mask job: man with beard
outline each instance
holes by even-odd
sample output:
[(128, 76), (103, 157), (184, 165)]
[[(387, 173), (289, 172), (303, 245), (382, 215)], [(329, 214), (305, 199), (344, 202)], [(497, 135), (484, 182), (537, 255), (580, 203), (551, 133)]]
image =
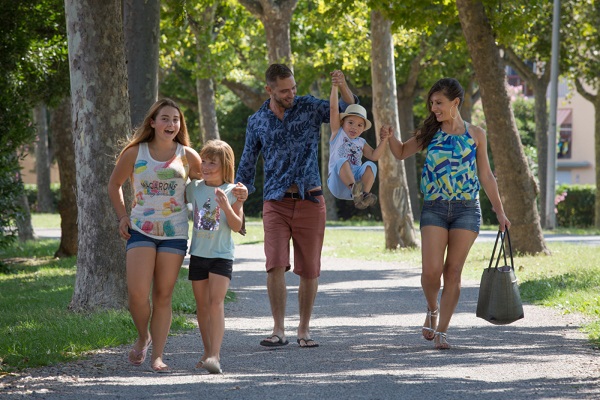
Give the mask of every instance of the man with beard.
[[(294, 273), (301, 277), (298, 294), (300, 320), (297, 332), (299, 347), (317, 347), (318, 343), (311, 338), (309, 324), (317, 291), (321, 265), (321, 256), (326, 220), (326, 208), (321, 185), (318, 153), (321, 123), (329, 123), (330, 107), (329, 101), (318, 99), (312, 96), (296, 96), (297, 87), (292, 71), (284, 64), (272, 64), (266, 71), (266, 90), (270, 97), (248, 121), (245, 145), (238, 169), (236, 181), (246, 185), (250, 194), (255, 191), (254, 183), (257, 158), (262, 151), (264, 162), (264, 188), (263, 201), (264, 246), (266, 258), (267, 286), (274, 324), (271, 335), (259, 343), (264, 346), (271, 347), (287, 345), (284, 323), (287, 297), (285, 274), (290, 268), (290, 238), (294, 244)], [(331, 72), (332, 83), (338, 86), (341, 94), (340, 111), (344, 111), (347, 105), (359, 102), (350, 90), (341, 71)]]

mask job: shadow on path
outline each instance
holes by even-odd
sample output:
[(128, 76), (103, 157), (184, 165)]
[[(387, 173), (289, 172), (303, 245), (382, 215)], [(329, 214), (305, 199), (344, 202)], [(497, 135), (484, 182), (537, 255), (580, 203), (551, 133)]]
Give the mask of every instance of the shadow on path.
[(464, 281), (461, 298), (448, 333), (453, 349), (446, 351), (434, 350), (433, 343), (422, 339), (420, 328), (425, 318), (425, 305), (420, 287), (420, 268), (403, 263), (368, 262), (346, 259), (325, 258), (311, 328), (312, 336), (321, 344), (316, 350), (297, 347), (295, 331), (298, 323), (297, 290), (299, 279), (292, 273), (286, 274), (288, 286), (287, 334), (290, 345), (275, 349), (263, 348), (257, 343), (271, 332), (272, 322), (265, 284), (264, 259), (261, 245), (238, 246), (231, 289), (236, 292), (237, 301), (226, 306), (226, 332), (222, 350), (223, 375), (210, 375), (192, 368), (201, 356), (201, 341), (196, 331), (168, 338), (166, 362), (175, 370), (171, 374), (159, 376), (148, 371), (147, 365), (137, 368), (126, 364), (126, 347), (108, 350), (89, 359), (57, 366), (26, 371), (20, 376), (4, 379), (0, 393), (1, 398), (28, 396), (47, 399), (104, 398), (140, 398), (157, 397), (167, 399), (205, 398), (216, 399), (481, 399), (600, 399), (600, 360), (578, 329), (580, 321), (576, 316), (564, 316), (551, 309), (525, 305), (525, 319), (508, 326), (495, 326), (475, 317), (478, 282)]

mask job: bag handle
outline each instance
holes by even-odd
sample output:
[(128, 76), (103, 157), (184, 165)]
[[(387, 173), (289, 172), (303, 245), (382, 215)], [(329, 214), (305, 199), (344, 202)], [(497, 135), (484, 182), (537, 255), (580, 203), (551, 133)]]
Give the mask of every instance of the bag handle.
[(509, 250), (509, 254), (511, 262), (510, 266), (514, 271), (514, 264), (512, 248), (509, 232), (508, 228), (505, 228), (505, 233), (508, 245)]
[[(496, 259), (495, 269), (497, 269), (502, 256), (504, 259), (504, 265), (508, 265), (505, 247), (504, 242), (506, 237), (508, 244), (511, 263), (510, 264), (510, 268), (514, 270), (514, 263), (512, 251), (512, 247), (509, 234), (508, 228), (506, 228), (505, 232), (499, 231), (498, 232), (495, 243), (491, 258), (489, 264), (488, 269), (492, 267), (493, 260)], [(497, 257), (495, 257), (496, 248), (499, 240), (500, 240), (500, 246)]]
[[(498, 231), (494, 246), (492, 254), (490, 258), (490, 263), (489, 261), (488, 269), (490, 269), (495, 258), (495, 256), (497, 245), (502, 233), (501, 231)], [(499, 249), (498, 257), (500, 257), (500, 251)], [(497, 262), (496, 264), (496, 269), (497, 267)]]

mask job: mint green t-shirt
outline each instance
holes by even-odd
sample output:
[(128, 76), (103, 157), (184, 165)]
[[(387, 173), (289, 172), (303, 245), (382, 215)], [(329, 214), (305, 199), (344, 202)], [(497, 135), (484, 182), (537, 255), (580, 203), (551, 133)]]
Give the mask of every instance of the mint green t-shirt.
[[(207, 258), (220, 258), (234, 260), (234, 242), (232, 236), (232, 232), (224, 213), (217, 204), (215, 198), (215, 191), (216, 187), (207, 186), (203, 180), (193, 180), (186, 186), (186, 198), (193, 208), (193, 227), (190, 254), (196, 256)], [(230, 204), (236, 203), (236, 198), (232, 193), (232, 189), (236, 186), (233, 184), (226, 183), (218, 187), (226, 193)]]

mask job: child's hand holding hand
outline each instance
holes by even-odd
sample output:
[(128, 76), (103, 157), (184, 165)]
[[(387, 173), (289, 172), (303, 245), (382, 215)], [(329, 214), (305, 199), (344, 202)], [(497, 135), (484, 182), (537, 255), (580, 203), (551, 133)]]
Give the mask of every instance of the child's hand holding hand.
[(381, 141), (384, 141), (389, 139), (393, 134), (393, 128), (390, 126), (382, 125), (381, 129), (380, 130), (380, 137)]

